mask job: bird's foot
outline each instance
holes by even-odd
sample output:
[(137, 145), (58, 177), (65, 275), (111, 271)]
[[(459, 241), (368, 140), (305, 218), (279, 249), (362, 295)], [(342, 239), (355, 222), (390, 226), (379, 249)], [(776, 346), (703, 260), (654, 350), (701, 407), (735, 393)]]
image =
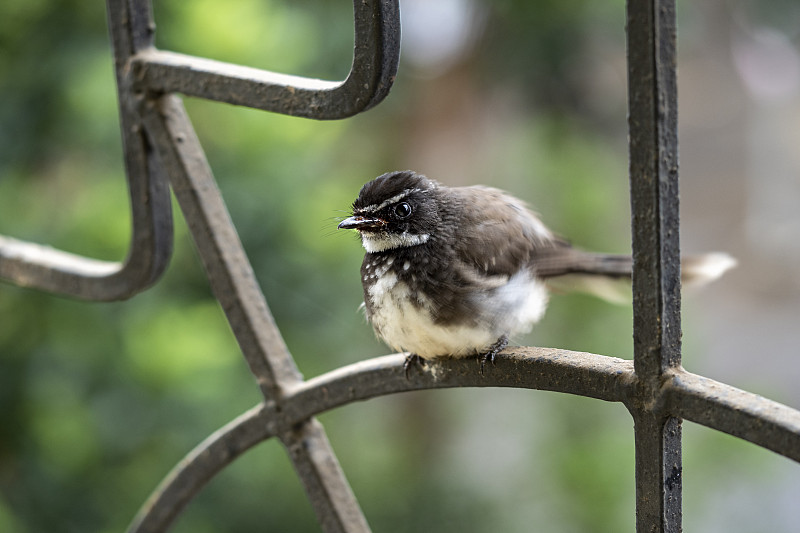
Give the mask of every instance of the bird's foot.
[(503, 335), (493, 344), (489, 348), (487, 352), (478, 356), (478, 358), (480, 365), (480, 372), (483, 376), (485, 366), (488, 360), (493, 366), (495, 363), (496, 355), (508, 345), (509, 341), (508, 336)]
[(405, 377), (409, 380), (409, 370), (412, 365), (416, 365), (420, 367), (420, 370), (424, 366), (425, 360), (421, 357), (415, 353), (410, 353), (406, 358), (403, 365)]

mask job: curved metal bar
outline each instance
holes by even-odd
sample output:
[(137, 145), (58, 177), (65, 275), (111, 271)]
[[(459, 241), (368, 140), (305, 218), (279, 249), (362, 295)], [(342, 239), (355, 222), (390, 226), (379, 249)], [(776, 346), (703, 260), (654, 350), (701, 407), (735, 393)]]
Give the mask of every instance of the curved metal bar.
[(142, 50), (132, 58), (133, 76), (141, 89), (158, 93), (178, 93), (295, 116), (325, 120), (345, 118), (366, 110), (378, 104), (388, 93), (396, 75), (400, 51), (400, 25), (398, 0), (354, 0), (355, 30), (354, 59), (348, 76), (343, 82), (327, 81), (288, 75), (150, 48)]
[(458, 359), (443, 359), (425, 362), (421, 367), (412, 367), (406, 379), (404, 368), (405, 354), (388, 355), (352, 364), (300, 383), (287, 392), (282, 413), (288, 423), (293, 423), (345, 404), (374, 397), (415, 390), (463, 387), (501, 387), (543, 390), (573, 394), (609, 401), (627, 402), (635, 382), (632, 361), (595, 354), (548, 348), (526, 347), (512, 347), (497, 355), (496, 365), (489, 365), (482, 375), (474, 358)]
[(496, 365), (488, 367), (482, 376), (474, 359), (448, 359), (427, 363), (422, 367), (411, 370), (407, 379), (404, 370), (405, 354), (383, 356), (343, 367), (294, 386), (282, 399), (280, 410), (272, 404), (260, 404), (216, 432), (188, 454), (162, 482), (139, 512), (128, 533), (153, 533), (165, 531), (186, 505), (209, 480), (237, 457), (258, 443), (275, 436), (280, 436), (291, 450), (292, 435), (298, 432), (298, 425), (320, 413), (352, 402), (405, 391), (461, 387), (503, 387), (547, 390), (581, 395), (608, 401), (627, 401), (633, 383), (633, 365), (631, 361), (593, 354), (546, 348), (513, 347), (498, 355)]
[[(527, 347), (513, 347), (498, 355), (496, 365), (489, 366), (482, 376), (474, 359), (442, 359), (411, 368), (407, 379), (404, 370), (405, 354), (383, 356), (342, 367), (299, 384), (286, 392), (279, 410), (261, 403), (211, 436), (188, 455), (159, 486), (139, 513), (129, 533), (162, 532), (206, 482), (238, 456), (256, 444), (271, 437), (288, 435), (301, 423), (320, 413), (357, 401), (406, 391), (462, 387), (502, 387), (547, 390), (630, 404), (642, 391), (634, 373), (633, 361), (599, 355), (558, 349)], [(800, 461), (800, 412), (754, 394), (681, 370), (673, 371), (662, 387), (658, 404), (652, 408), (664, 415), (679, 417), (728, 433), (771, 450), (796, 461)]]
[(128, 530), (131, 533), (152, 533), (165, 531), (191, 500), (212, 478), (235, 459), (256, 444), (275, 435), (275, 425), (272, 421), (271, 410), (264, 404), (259, 404), (232, 421), (211, 435), (187, 455), (164, 479), (138, 512)]
[(684, 371), (680, 371), (673, 374), (665, 384), (663, 390), (666, 410), (673, 415), (741, 438), (798, 462), (800, 462), (800, 411), (791, 408), (758, 395)]
[(118, 300), (128, 298), (153, 284), (165, 270), (172, 252), (172, 220), (169, 187), (156, 166), (153, 153), (128, 103), (133, 96), (125, 79), (128, 58), (135, 52), (135, 36), (146, 34), (149, 27), (149, 8), (145, 5), (138, 7), (138, 15), (132, 17), (126, 0), (108, 0), (108, 17), (115, 62), (121, 128), (125, 153), (125, 164), (132, 215), (132, 236), (127, 259), (123, 262), (102, 261), (81, 256), (43, 245), (0, 236), (0, 278), (21, 286), (28, 287), (86, 300), (103, 301)]

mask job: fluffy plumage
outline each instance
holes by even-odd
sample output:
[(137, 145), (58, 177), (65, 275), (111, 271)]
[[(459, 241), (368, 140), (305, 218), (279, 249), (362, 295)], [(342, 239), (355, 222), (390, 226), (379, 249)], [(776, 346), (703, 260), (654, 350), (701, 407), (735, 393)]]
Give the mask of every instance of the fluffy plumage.
[[(614, 299), (608, 291), (592, 290), (612, 280), (630, 279), (632, 265), (630, 256), (595, 254), (576, 249), (553, 234), (523, 202), (499, 190), (482, 186), (447, 187), (412, 171), (386, 173), (364, 185), (353, 205), (353, 215), (340, 224), (339, 228), (358, 229), (366, 252), (361, 270), (366, 315), (378, 336), (394, 349), (409, 352), (428, 359), (443, 356), (459, 357), (482, 354), (493, 357), (497, 349), (501, 349), (508, 337), (528, 332), (543, 316), (548, 300), (547, 282), (572, 279), (578, 287)], [(736, 263), (724, 253), (691, 258), (689, 272), (693, 281), (714, 279)]]

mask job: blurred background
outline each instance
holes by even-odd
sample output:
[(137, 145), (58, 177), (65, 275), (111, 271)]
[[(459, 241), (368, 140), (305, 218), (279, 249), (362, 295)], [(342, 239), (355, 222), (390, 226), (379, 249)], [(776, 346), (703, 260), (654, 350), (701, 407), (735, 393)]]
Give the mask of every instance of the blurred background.
[[(386, 353), (359, 312), (361, 248), (354, 234), (334, 230), (364, 182), (385, 171), (412, 168), (450, 185), (481, 183), (503, 188), (528, 201), (552, 228), (583, 248), (622, 253), (630, 251), (627, 163), (624, 3), (620, 0), (402, 0), (403, 53), (397, 82), (384, 104), (345, 122), (317, 122), (189, 99), (185, 102), (278, 324), (305, 377)], [(259, 401), (259, 395), (203, 273), (176, 205), (176, 245), (171, 265), (160, 283), (126, 303), (85, 303), (0, 284), (0, 532), (121, 532), (165, 473), (207, 435)], [(685, 252), (724, 250), (736, 256), (741, 264), (721, 281), (683, 300), (685, 368), (799, 408), (800, 214), (800, 4), (794, 0), (707, 0), (701, 3), (679, 2), (679, 63), (682, 241)], [(320, 417), (371, 525), (376, 532), (613, 532), (634, 530), (633, 424), (623, 406), (531, 390), (449, 390), (398, 395), (347, 406)], [(100, 2), (5, 0), (0, 8), (0, 233), (104, 259), (121, 260), (127, 250), (130, 228), (105, 10)], [(352, 56), (352, 4), (320, 0), (159, 0), (155, 5), (158, 47), (277, 71), (328, 79), (344, 79)], [(797, 531), (800, 466), (742, 441), (685, 422), (684, 529), (704, 532)], [(177, 532), (319, 531), (281, 444), (270, 441), (251, 451), (212, 481), (174, 525)], [(552, 346), (631, 358), (631, 310), (578, 295), (555, 296), (545, 320), (521, 344)]]

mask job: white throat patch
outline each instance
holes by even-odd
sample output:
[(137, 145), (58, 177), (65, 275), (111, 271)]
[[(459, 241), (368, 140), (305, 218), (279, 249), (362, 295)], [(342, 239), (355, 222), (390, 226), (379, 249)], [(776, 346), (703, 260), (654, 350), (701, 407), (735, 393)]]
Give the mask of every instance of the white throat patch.
[(380, 252), (391, 249), (414, 246), (422, 244), (428, 241), (431, 235), (427, 234), (413, 234), (406, 232), (399, 234), (362, 232), (361, 234), (363, 247), (367, 252), (372, 253)]

